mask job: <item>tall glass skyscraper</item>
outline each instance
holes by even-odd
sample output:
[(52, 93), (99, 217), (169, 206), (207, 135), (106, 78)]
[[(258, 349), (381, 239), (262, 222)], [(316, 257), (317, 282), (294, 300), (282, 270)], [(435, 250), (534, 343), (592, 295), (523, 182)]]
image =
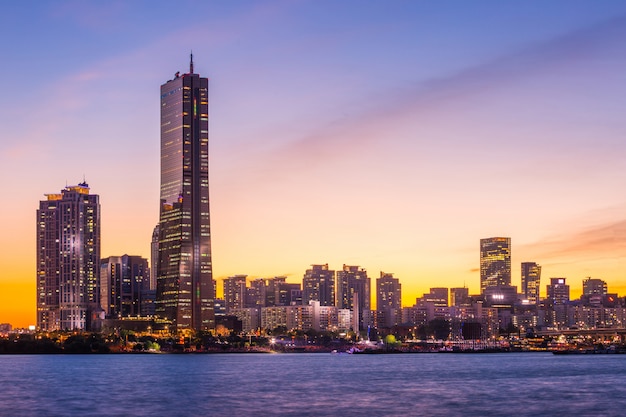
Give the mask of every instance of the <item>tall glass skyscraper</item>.
[(59, 194), (46, 194), (47, 199), (40, 202), (37, 212), (37, 328), (43, 331), (66, 330), (92, 330), (92, 319), (98, 315), (100, 308), (100, 215), (99, 195), (90, 194), (89, 185), (84, 182), (75, 186), (67, 186)]
[(189, 73), (183, 74), (176, 73), (175, 78), (161, 85), (161, 179), (158, 253), (156, 315), (170, 323), (170, 331), (178, 331), (187, 329), (202, 330), (215, 328), (214, 310), (209, 207), (208, 154), (208, 80), (193, 72), (193, 56), (191, 56)]
[(507, 237), (493, 237), (480, 240), (480, 278), (481, 294), (487, 287), (494, 286), (509, 286), (511, 283), (511, 239)]

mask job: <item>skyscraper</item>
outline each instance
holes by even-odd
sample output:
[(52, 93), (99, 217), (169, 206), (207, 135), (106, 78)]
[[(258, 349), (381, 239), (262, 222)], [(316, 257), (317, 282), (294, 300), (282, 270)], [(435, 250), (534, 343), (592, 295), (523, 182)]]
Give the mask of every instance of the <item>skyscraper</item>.
[(367, 275), (367, 271), (357, 266), (344, 265), (342, 270), (336, 272), (337, 288), (337, 307), (341, 309), (348, 309), (352, 310), (354, 315), (359, 317), (359, 327), (364, 328), (364, 322), (369, 318), (370, 312), (370, 287), (371, 289), (370, 279)]
[(89, 186), (84, 182), (74, 186), (67, 186), (58, 194), (46, 194), (47, 199), (40, 202), (37, 212), (37, 328), (42, 331), (65, 330), (92, 330), (92, 319), (100, 310), (100, 214), (99, 195), (89, 194)]
[(523, 262), (521, 265), (521, 291), (530, 304), (537, 304), (539, 301), (540, 284), (541, 270), (541, 266), (534, 262)]
[(480, 240), (480, 279), (481, 293), (484, 293), (485, 288), (492, 286), (511, 285), (511, 239), (506, 237), (493, 237)]
[(303, 280), (302, 291), (303, 289), (303, 304), (309, 305), (309, 301), (319, 301), (321, 306), (335, 306), (335, 271), (329, 269), (328, 264), (320, 264), (318, 265), (311, 265), (311, 268), (306, 270)]
[(189, 73), (181, 75), (177, 72), (174, 78), (161, 86), (161, 177), (156, 314), (171, 323), (170, 330), (175, 331), (187, 329), (199, 330), (215, 328), (214, 311), (209, 205), (208, 156), (208, 80), (193, 72), (193, 56), (191, 56)]

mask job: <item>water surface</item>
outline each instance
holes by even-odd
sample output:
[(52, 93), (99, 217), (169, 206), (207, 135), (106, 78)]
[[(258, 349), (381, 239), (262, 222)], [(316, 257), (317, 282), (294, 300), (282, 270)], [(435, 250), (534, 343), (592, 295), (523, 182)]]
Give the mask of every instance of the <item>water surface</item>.
[(501, 353), (497, 354), (409, 354), (387, 355), (308, 354), (84, 355), (0, 355), (0, 414), (26, 416), (219, 416), (269, 415), (318, 416), (390, 416), (411, 415), (446, 416), (535, 416), (540, 415), (613, 416), (626, 415), (626, 355), (583, 355), (557, 356), (547, 353)]

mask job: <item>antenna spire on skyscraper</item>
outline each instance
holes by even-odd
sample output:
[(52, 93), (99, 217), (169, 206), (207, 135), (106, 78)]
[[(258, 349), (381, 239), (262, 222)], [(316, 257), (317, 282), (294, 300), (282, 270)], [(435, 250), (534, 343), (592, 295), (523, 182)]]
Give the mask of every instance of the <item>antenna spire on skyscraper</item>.
[(194, 73), (193, 64), (193, 54), (191, 51), (190, 58), (190, 74), (193, 74)]

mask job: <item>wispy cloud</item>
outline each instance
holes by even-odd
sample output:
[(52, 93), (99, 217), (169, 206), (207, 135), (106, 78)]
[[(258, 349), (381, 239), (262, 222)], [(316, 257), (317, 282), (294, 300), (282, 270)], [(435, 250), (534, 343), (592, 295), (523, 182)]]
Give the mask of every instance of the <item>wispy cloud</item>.
[(567, 263), (574, 261), (582, 261), (610, 259), (626, 259), (626, 220), (618, 220), (580, 229), (572, 227), (570, 233), (563, 233), (558, 236), (545, 238), (532, 244), (522, 245), (521, 250), (532, 258), (546, 259), (546, 263), (552, 264)]
[[(473, 105), (472, 97), (494, 93), (504, 88), (509, 88), (524, 80), (556, 74), (566, 77), (577, 69), (596, 59), (610, 61), (610, 66), (621, 65), (626, 72), (626, 60), (620, 57), (626, 56), (626, 17), (620, 17), (539, 43), (532, 44), (522, 49), (469, 68), (463, 68), (453, 73), (408, 85), (399, 86), (396, 90), (379, 94), (375, 97), (358, 97), (359, 103), (347, 114), (309, 134), (289, 142), (275, 152), (275, 158), (291, 167), (302, 166), (301, 161), (311, 162), (330, 155), (341, 156), (343, 150), (363, 148), (370, 142), (378, 142), (389, 139), (386, 133), (395, 121), (410, 118), (416, 125), (421, 120), (427, 123), (433, 115), (441, 114), (441, 109), (453, 109), (460, 105)], [(550, 92), (540, 91), (537, 96), (544, 96)], [(363, 107), (363, 102), (374, 103)]]

